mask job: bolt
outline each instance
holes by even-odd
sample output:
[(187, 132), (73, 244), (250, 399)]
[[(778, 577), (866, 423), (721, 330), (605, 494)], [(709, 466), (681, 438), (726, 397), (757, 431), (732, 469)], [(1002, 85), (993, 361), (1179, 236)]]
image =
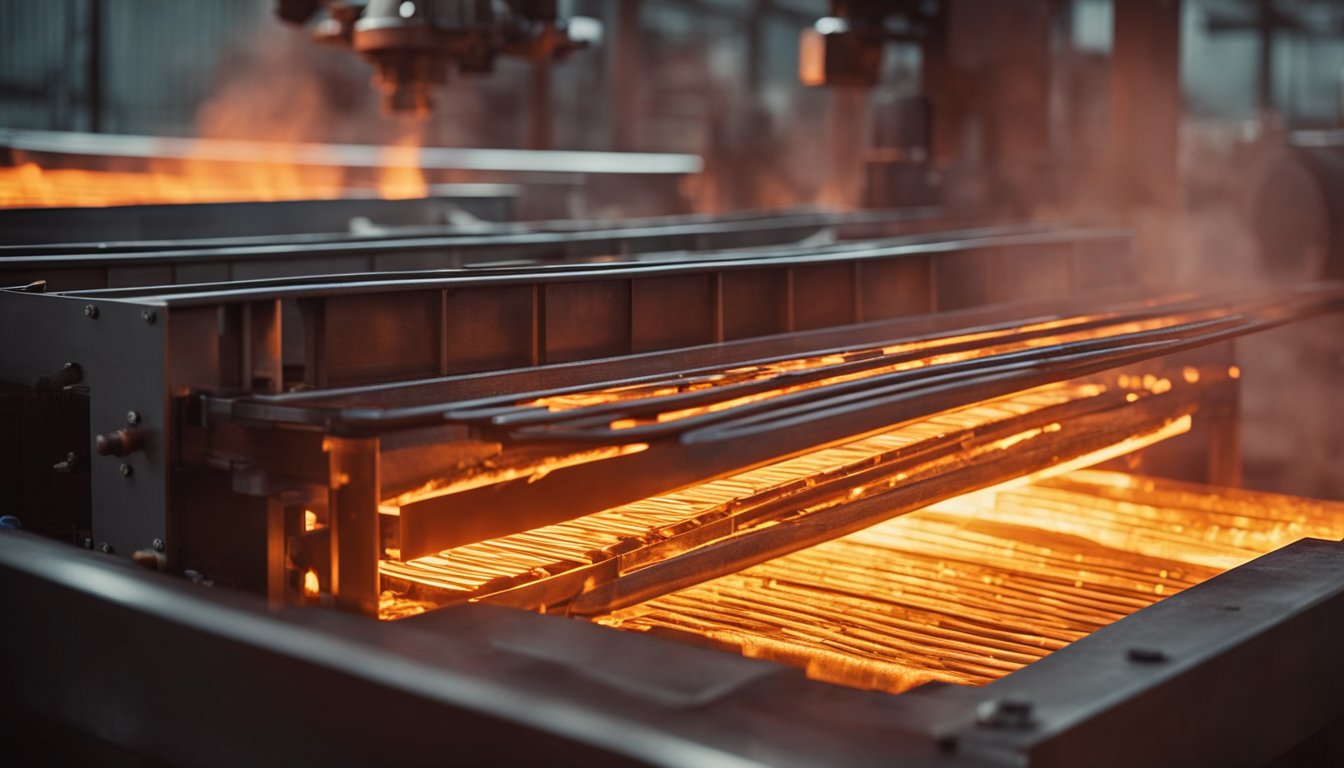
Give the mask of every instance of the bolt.
[(139, 425), (141, 418), (137, 411), (132, 410), (127, 412), (126, 420), (129, 425)]
[(992, 728), (1021, 729), (1030, 728), (1034, 723), (1032, 702), (1018, 699), (987, 700), (977, 707), (976, 718), (979, 725)]
[(165, 548), (165, 544), (162, 538), (155, 538), (152, 542), (152, 547), (155, 551), (159, 552), (163, 552)]
[(63, 461), (55, 463), (52, 470), (59, 474), (70, 474), (78, 471), (79, 467), (79, 459), (76, 453), (72, 452), (67, 452)]
[(114, 550), (112, 546), (108, 542), (104, 542), (99, 545), (99, 550), (105, 554), (112, 554)]
[(83, 310), (85, 316), (91, 319), (96, 319), (99, 315), (99, 308), (93, 304), (86, 304)]
[(84, 537), (82, 543), (84, 548), (92, 550), (94, 547), (94, 543), (92, 539), (88, 537)]
[(1135, 647), (1128, 649), (1127, 653), (1128, 659), (1135, 662), (1144, 663), (1158, 663), (1166, 661), (1168, 658), (1165, 652), (1160, 649), (1145, 647)]
[(128, 464), (122, 463), (119, 468), (120, 473), (125, 477), (131, 477), (134, 471), (132, 467)]
[(156, 311), (147, 309), (142, 311), (141, 314), (142, 319), (148, 324), (155, 324), (157, 319)]

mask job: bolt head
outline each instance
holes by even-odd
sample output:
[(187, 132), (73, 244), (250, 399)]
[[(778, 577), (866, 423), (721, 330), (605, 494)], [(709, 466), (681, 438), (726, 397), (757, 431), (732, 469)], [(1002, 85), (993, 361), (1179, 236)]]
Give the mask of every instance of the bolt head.
[(110, 544), (106, 542), (102, 542), (99, 546), (99, 550), (105, 554), (113, 554), (113, 548)]
[(128, 464), (122, 463), (119, 468), (120, 473), (125, 477), (131, 477), (134, 471), (132, 467)]
[(977, 724), (983, 727), (1009, 729), (1029, 729), (1036, 723), (1033, 714), (1034, 706), (1032, 702), (1020, 699), (999, 699), (984, 702), (977, 707), (976, 714)]
[(137, 411), (132, 410), (127, 412), (126, 420), (129, 425), (139, 425), (141, 418)]
[(1160, 649), (1148, 647), (1135, 647), (1128, 649), (1127, 656), (1129, 660), (1141, 663), (1158, 663), (1166, 661), (1168, 658), (1166, 653)]
[(93, 304), (86, 304), (83, 310), (85, 316), (92, 319), (96, 319), (99, 315), (99, 308)]
[(141, 316), (144, 321), (149, 324), (155, 324), (157, 320), (157, 315), (155, 311), (147, 309), (141, 311)]
[(165, 547), (165, 542), (160, 538), (155, 538), (152, 542), (152, 546), (154, 550), (160, 552), (164, 551)]

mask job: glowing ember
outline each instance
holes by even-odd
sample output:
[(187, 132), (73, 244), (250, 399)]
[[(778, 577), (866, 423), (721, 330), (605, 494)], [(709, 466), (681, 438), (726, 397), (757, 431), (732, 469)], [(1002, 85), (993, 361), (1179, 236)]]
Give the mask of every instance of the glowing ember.
[[(703, 405), (681, 408), (670, 407), (649, 417), (619, 419), (610, 423), (612, 429), (621, 430), (652, 423), (664, 423), (727, 410), (795, 393), (900, 372), (982, 358), (1048, 346), (1157, 330), (1203, 318), (1212, 313), (1186, 313), (1083, 329), (1071, 328), (1097, 319), (1092, 316), (1078, 316), (1014, 328), (937, 338), (879, 348), (767, 363), (687, 379), (673, 387), (664, 382), (653, 385), (635, 385), (569, 393), (522, 402), (519, 406), (541, 408), (557, 413), (618, 402), (652, 401), (669, 396), (732, 385), (784, 379), (787, 374), (810, 370), (824, 371), (828, 368), (879, 357), (900, 358), (886, 364), (878, 364), (736, 396)], [(1159, 394), (1172, 388), (1170, 380), (1149, 374), (1133, 378), (1132, 386)], [(992, 342), (969, 350), (939, 352), (944, 348), (974, 341)], [(1021, 334), (1044, 330), (1060, 331), (1032, 338), (1020, 338)], [(911, 353), (927, 353), (911, 359)]]
[(303, 579), (303, 597), (310, 599), (317, 598), (320, 594), (320, 583), (318, 575), (315, 570), (310, 568), (305, 573)]
[(489, 485), (525, 478), (530, 482), (534, 482), (555, 470), (591, 462), (628, 455), (647, 450), (648, 444), (636, 444), (600, 448), (552, 457), (515, 466), (488, 470), (432, 481), (419, 488), (404, 493), (381, 504), (379, 510), (382, 514), (395, 516), (400, 514), (400, 507), (420, 501)]
[[(874, 458), (942, 435), (989, 424), (1081, 398), (1100, 396), (1106, 389), (1098, 384), (1047, 386), (903, 425), (888, 432), (808, 454), (721, 479), (714, 480), (566, 522), (461, 547), (403, 563), (383, 561), (382, 574), (448, 591), (471, 592), (499, 579), (547, 575), (606, 557), (604, 551), (623, 542), (662, 540), (670, 528), (726, 507), (744, 498), (793, 483), (809, 481), (844, 468), (868, 466)], [(1118, 449), (1126, 453), (1137, 447), (1126, 445)]]
[(657, 630), (690, 633), (755, 656), (803, 666), (815, 678), (896, 692), (933, 679), (975, 685), (1000, 677), (1147, 605), (1304, 536), (1344, 537), (1344, 506), (1267, 494), (1209, 488), (1093, 470), (1021, 487), (970, 494), (821, 545), (676, 592), (599, 619), (604, 624), (637, 631)]

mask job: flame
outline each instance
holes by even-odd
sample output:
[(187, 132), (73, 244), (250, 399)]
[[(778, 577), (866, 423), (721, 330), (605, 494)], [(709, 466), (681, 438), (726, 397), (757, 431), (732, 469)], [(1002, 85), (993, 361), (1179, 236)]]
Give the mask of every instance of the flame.
[(318, 575), (315, 570), (310, 568), (305, 573), (303, 579), (303, 597), (310, 599), (317, 598), (320, 594), (320, 583)]
[[(147, 171), (60, 169), (44, 168), (31, 161), (12, 167), (0, 167), (0, 207), (98, 207), (123, 205), (336, 199), (370, 192), (369, 183), (358, 177), (356, 170), (294, 163), (286, 144), (269, 145), (264, 158), (251, 162), (229, 162), (199, 159), (157, 159), (150, 162)], [(386, 148), (374, 185), (379, 196), (389, 199), (423, 197), (430, 191), (419, 162), (419, 141), (411, 137)]]
[(378, 183), (378, 191), (381, 196), (388, 199), (399, 199), (425, 197), (428, 193), (428, 186), (419, 164), (420, 152), (420, 142), (416, 137), (409, 135), (400, 141), (384, 149), (382, 155), (382, 169)]
[(316, 530), (318, 527), (318, 520), (316, 511), (304, 509), (304, 532), (310, 532)]

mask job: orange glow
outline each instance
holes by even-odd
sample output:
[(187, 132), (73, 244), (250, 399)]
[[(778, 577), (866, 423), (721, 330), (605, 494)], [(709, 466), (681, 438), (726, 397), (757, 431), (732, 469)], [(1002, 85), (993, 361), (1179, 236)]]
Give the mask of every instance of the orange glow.
[[(615, 431), (653, 423), (664, 423), (724, 411), (798, 392), (900, 372), (1070, 342), (1104, 338), (1158, 329), (1204, 317), (1209, 313), (1188, 313), (1074, 331), (1070, 327), (1096, 319), (1092, 316), (1078, 316), (1014, 328), (930, 339), (879, 348), (862, 349), (844, 353), (771, 362), (699, 376), (691, 376), (674, 387), (664, 382), (648, 385), (633, 385), (569, 393), (522, 402), (520, 407), (534, 407), (560, 412), (619, 402), (648, 401), (674, 395), (731, 385), (774, 380), (798, 371), (819, 370), (880, 356), (895, 357), (926, 351), (927, 355), (805, 381), (686, 408), (671, 408), (647, 418), (614, 420), (608, 425)], [(1121, 386), (1132, 385), (1159, 394), (1171, 389), (1171, 380), (1150, 374), (1121, 378)], [(963, 351), (938, 353), (939, 349), (958, 344), (986, 340), (1001, 342)], [(1061, 332), (1030, 339), (1016, 338), (1020, 333), (1056, 329)]]
[(297, 168), (260, 163), (225, 166), (214, 164), (214, 170), (202, 173), (201, 167), (186, 163), (173, 172), (132, 172), (43, 169), (31, 162), (17, 167), (0, 169), (0, 207), (43, 207), (60, 206), (93, 207), (122, 205), (172, 203), (205, 203), (339, 198), (346, 192), (339, 182), (339, 171), (334, 175), (319, 168), (308, 174)]
[(978, 685), (1000, 677), (1145, 606), (1306, 535), (1337, 539), (1344, 535), (1344, 505), (1087, 470), (1024, 486), (989, 490), (953, 499), (847, 536), (602, 617), (598, 622), (628, 630), (688, 633), (758, 656), (804, 667), (811, 677), (867, 688), (900, 691), (931, 680)]
[[(199, 160), (153, 160), (148, 171), (45, 169), (30, 161), (14, 167), (0, 167), (0, 207), (95, 207), (119, 205), (334, 199), (348, 196), (361, 185), (340, 168), (303, 165), (285, 160), (284, 145), (277, 145), (274, 155), (252, 162), (222, 162)], [(403, 142), (384, 150), (384, 168), (377, 172), (376, 194), (389, 199), (427, 196), (428, 186), (418, 163), (418, 148), (413, 142)]]
[(303, 579), (303, 596), (310, 599), (317, 598), (320, 594), (320, 583), (318, 575), (315, 570), (310, 568), (305, 573)]
[[(500, 538), (470, 544), (406, 562), (382, 561), (383, 575), (466, 596), (497, 580), (542, 578), (583, 564), (607, 559), (615, 547), (636, 542), (650, 543), (664, 540), (682, 528), (712, 520), (746, 498), (796, 487), (834, 474), (869, 466), (880, 457), (950, 433), (972, 429), (1055, 405), (1104, 394), (1107, 388), (1098, 384), (1061, 384), (1045, 386), (899, 426), (887, 432), (824, 449), (755, 469), (560, 523)], [(1190, 418), (1183, 417), (1150, 435), (1137, 436), (1059, 467), (1059, 471), (1095, 463), (1139, 449), (1149, 443), (1190, 430)], [(975, 449), (950, 460), (961, 461), (973, 453), (1010, 450), (1016, 444), (1061, 430), (1061, 425), (1051, 423)], [(851, 491), (851, 499), (870, 490), (858, 487)]]
[(425, 197), (429, 190), (423, 173), (419, 165), (419, 150), (420, 142), (414, 136), (409, 136), (396, 144), (384, 148), (382, 163), (383, 167), (378, 184), (378, 192), (384, 199), (399, 199)]
[(1228, 367), (1228, 376), (1233, 379), (1239, 379), (1241, 376), (1241, 369), (1237, 365), (1233, 365)]
[(1200, 379), (1200, 374), (1197, 368), (1190, 366), (1184, 366), (1182, 373), (1183, 377), (1186, 382), (1192, 384), (1197, 383)]
[(548, 457), (535, 462), (432, 481), (417, 489), (403, 493), (393, 499), (385, 501), (379, 507), (380, 513), (393, 516), (400, 515), (400, 507), (428, 499), (518, 479), (525, 479), (529, 482), (536, 482), (552, 471), (559, 469), (636, 453), (647, 450), (648, 444), (629, 444), (624, 446), (605, 447), (559, 456)]
[(312, 510), (304, 510), (304, 532), (310, 532), (316, 530), (318, 527), (318, 520), (316, 512)]
[(820, 86), (826, 83), (825, 70), (826, 42), (823, 36), (814, 29), (808, 28), (803, 30), (800, 37), (799, 54), (799, 81), (806, 86)]

